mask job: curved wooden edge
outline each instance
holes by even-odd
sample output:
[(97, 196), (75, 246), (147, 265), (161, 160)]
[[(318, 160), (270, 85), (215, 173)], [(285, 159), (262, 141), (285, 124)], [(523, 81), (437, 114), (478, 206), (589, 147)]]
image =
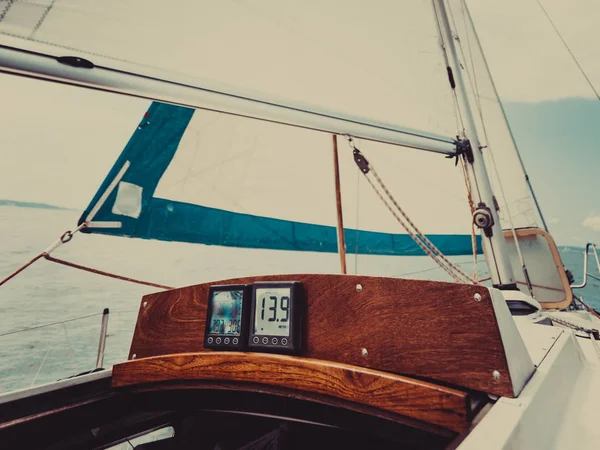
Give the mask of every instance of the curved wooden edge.
[(260, 385), (263, 390), (286, 388), (291, 393), (309, 393), (339, 399), (374, 408), (459, 432), (468, 427), (470, 416), (470, 396), (464, 392), (396, 375), (339, 363), (327, 362), (306, 358), (256, 353), (226, 352), (204, 352), (161, 356), (129, 361), (113, 367), (112, 386), (117, 388), (142, 384), (183, 381), (227, 382)]
[[(380, 409), (337, 398), (273, 386), (267, 386), (259, 384), (221, 381), (183, 380), (136, 385), (124, 388), (128, 393), (145, 395), (163, 392), (172, 393), (191, 391), (191, 395), (200, 391), (216, 391), (221, 392), (226, 391), (238, 393), (266, 395), (270, 397), (274, 396), (336, 408), (387, 421), (413, 428), (429, 433), (447, 437), (458, 436), (457, 432), (437, 425), (393, 413)], [(235, 409), (227, 408), (222, 408), (218, 410), (243, 414), (258, 415), (265, 414), (262, 404), (250, 404), (244, 397)], [(475, 417), (475, 411), (484, 404), (475, 402), (475, 408), (471, 407), (473, 417)], [(309, 419), (304, 415), (305, 409), (299, 412), (302, 421)], [(298, 417), (287, 409), (288, 417), (293, 419)], [(205, 408), (203, 403), (202, 410), (216, 410), (213, 408)], [(276, 413), (275, 416), (284, 417)]]
[[(540, 302), (543, 309), (561, 309), (566, 308), (573, 302), (573, 294), (565, 270), (561, 257), (555, 242), (552, 236), (544, 230), (537, 228), (523, 228), (521, 229), (516, 229), (517, 238), (531, 236), (540, 236), (544, 238), (548, 244), (562, 284), (565, 295), (565, 299), (560, 302)], [(511, 230), (505, 230), (504, 235), (505, 239), (507, 238), (514, 239)]]

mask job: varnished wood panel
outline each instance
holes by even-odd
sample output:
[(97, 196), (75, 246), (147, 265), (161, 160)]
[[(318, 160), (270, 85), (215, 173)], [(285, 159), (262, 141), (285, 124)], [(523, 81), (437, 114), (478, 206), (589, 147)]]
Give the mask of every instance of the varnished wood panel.
[[(306, 357), (343, 363), (411, 376), (416, 376), (503, 396), (514, 396), (505, 355), (489, 292), (485, 287), (452, 283), (362, 276), (297, 274), (250, 277), (219, 281), (148, 295), (143, 298), (130, 353), (138, 358), (168, 354), (209, 351), (203, 348), (206, 307), (209, 286), (213, 284), (237, 284), (258, 281), (303, 281), (308, 303), (307, 331), (308, 339)], [(501, 374), (500, 380), (494, 380), (492, 374), (495, 369)], [(475, 292), (481, 295), (481, 301), (474, 301)]]
[(131, 361), (113, 367), (113, 387), (178, 380), (231, 381), (241, 383), (250, 383), (288, 389), (292, 396), (294, 391), (307, 392), (354, 402), (436, 425), (459, 432), (468, 426), (468, 396), (464, 392), (388, 373), (341, 364), (305, 358), (255, 353), (223, 352), (170, 355)]

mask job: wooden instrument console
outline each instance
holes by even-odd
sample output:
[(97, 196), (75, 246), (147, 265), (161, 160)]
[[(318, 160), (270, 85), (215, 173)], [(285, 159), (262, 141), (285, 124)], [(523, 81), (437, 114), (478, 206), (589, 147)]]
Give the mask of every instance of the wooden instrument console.
[[(128, 361), (113, 368), (113, 386), (117, 388), (143, 386), (149, 388), (181, 383), (201, 389), (214, 388), (216, 383), (229, 389), (256, 389), (329, 403), (341, 402), (349, 409), (365, 407), (427, 423), (458, 432), (466, 429), (472, 417), (473, 391), (511, 397), (518, 394), (533, 371), (533, 366), (500, 292), (480, 286), (438, 282), (362, 276), (297, 274), (250, 277), (218, 281), (143, 296)], [(245, 352), (224, 352), (205, 349), (203, 344), (208, 294), (211, 285), (252, 283), (256, 281), (298, 281), (303, 283), (308, 304), (306, 352), (301, 357)]]

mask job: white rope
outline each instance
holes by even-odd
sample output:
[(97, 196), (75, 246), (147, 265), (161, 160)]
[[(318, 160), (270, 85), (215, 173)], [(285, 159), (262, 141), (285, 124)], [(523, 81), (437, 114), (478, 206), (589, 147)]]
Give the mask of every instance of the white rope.
[[(473, 221), (471, 221), (472, 248), (473, 250), (473, 279), (478, 283), (477, 250), (477, 242), (476, 238), (475, 225)], [(460, 159), (462, 169), (466, 187), (467, 191), (467, 196), (471, 213), (472, 215), (475, 210), (472, 195), (472, 189), (466, 166), (464, 160)]]
[(417, 236), (410, 228), (407, 224), (403, 222), (401, 218), (397, 215), (393, 208), (387, 202), (368, 176), (367, 175), (367, 179), (374, 190), (381, 200), (391, 213), (396, 219), (403, 227), (408, 233), (416, 244), (428, 255), (442, 268), (453, 278), (458, 282), (465, 282), (460, 277), (454, 273), (450, 267), (449, 267), (440, 259), (421, 241), (420, 236)]
[(67, 342), (68, 352), (71, 359), (72, 364), (73, 363), (75, 356), (73, 349), (71, 345), (70, 339), (68, 334), (65, 322), (62, 323), (64, 334), (65, 334), (65, 338)]
[(42, 361), (34, 378), (30, 386), (31, 387), (33, 387), (42, 369), (49, 354), (54, 347), (56, 343), (56, 341), (54, 341), (51, 346), (49, 344), (48, 349)]
[[(98, 312), (76, 317), (48, 323), (40, 325), (30, 327), (26, 327), (8, 331), (0, 333), (0, 337), (19, 333), (26, 332), (38, 329), (62, 324), (66, 324), (66, 323), (103, 315), (103, 312)], [(129, 310), (111, 310), (111, 314), (137, 312), (137, 309), (131, 309)]]
[(83, 221), (74, 231), (67, 231), (46, 249), (44, 253), (49, 255), (51, 253), (63, 244), (70, 241), (75, 233), (79, 232), (79, 231), (87, 226), (87, 221)]
[[(462, 283), (467, 282), (477, 284), (476, 281), (447, 259), (443, 254), (428, 238), (425, 234), (420, 231), (400, 206), (386, 186), (372, 165), (366, 159), (355, 145), (351, 136), (346, 136), (350, 147), (357, 153), (366, 165), (369, 170), (361, 171), (375, 192), (384, 204), (417, 245), (453, 278), (458, 282)], [(399, 216), (372, 181), (368, 174), (372, 174), (387, 197), (404, 219)]]
[[(369, 168), (375, 178), (397, 210), (401, 214), (408, 224), (408, 226), (399, 218), (383, 198), (380, 196), (390, 211), (418, 245), (456, 280), (459, 282), (469, 281), (467, 282), (475, 283), (473, 279), (447, 259), (439, 249), (429, 240), (425, 234), (421, 232), (403, 210), (389, 191), (371, 164), (369, 162)], [(366, 173), (367, 179), (378, 193), (373, 185)], [(461, 277), (465, 279), (462, 281)]]

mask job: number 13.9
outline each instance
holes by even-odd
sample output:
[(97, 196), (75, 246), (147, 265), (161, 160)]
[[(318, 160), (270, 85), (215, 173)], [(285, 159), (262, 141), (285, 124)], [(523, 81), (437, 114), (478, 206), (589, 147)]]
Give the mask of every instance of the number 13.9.
[[(265, 309), (268, 305), (267, 311), (271, 311), (271, 316), (266, 319), (270, 322), (287, 322), (289, 318), (289, 296), (283, 296), (279, 298), (275, 295), (264, 295), (262, 298), (261, 320), (265, 320)], [(284, 318), (277, 319), (277, 314), (278, 309), (286, 313)], [(277, 307), (279, 302), (279, 308)]]

